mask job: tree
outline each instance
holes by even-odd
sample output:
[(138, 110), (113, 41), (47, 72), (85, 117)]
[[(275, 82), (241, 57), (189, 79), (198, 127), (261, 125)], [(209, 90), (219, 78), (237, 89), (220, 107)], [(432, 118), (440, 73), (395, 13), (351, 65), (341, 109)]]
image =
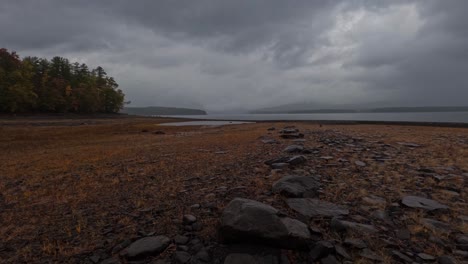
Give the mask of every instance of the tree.
[(121, 111), (124, 103), (124, 93), (118, 89), (118, 85), (112, 77), (108, 76), (104, 69), (100, 66), (90, 71), (86, 64), (72, 63), (67, 59), (62, 57), (55, 57), (50, 60), (34, 57), (27, 57), (21, 60), (15, 52), (9, 52), (5, 49), (0, 49), (0, 112), (9, 112), (9, 113), (34, 111), (39, 112), (72, 112), (85, 113), (104, 112), (108, 113)]

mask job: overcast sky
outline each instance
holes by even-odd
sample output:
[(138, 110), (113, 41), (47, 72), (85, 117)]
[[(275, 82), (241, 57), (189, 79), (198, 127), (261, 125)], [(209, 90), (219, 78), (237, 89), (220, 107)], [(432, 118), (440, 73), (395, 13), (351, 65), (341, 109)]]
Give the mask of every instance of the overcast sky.
[(22, 56), (66, 57), (73, 61), (83, 62), (92, 67), (101, 66), (118, 82), (133, 106), (157, 106), (201, 107), (210, 111), (226, 111), (254, 109), (284, 104), (307, 102), (336, 105), (364, 104), (399, 105), (468, 105), (468, 0), (381, 0), (314, 1), (310, 0), (159, 0), (135, 1), (111, 0), (103, 1), (79, 0), (0, 0), (0, 46), (16, 51)]

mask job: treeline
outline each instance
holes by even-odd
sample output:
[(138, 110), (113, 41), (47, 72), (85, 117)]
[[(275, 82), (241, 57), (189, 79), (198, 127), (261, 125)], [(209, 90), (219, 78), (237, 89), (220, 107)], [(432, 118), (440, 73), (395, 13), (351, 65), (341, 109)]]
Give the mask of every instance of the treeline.
[(6, 49), (0, 48), (0, 112), (7, 113), (41, 112), (56, 113), (72, 112), (79, 113), (115, 113), (124, 107), (124, 95), (113, 78), (107, 75), (103, 68), (99, 67), (90, 70), (86, 64), (72, 63), (66, 58), (55, 57), (51, 60), (34, 57), (27, 57), (21, 60), (15, 52), (10, 52)]

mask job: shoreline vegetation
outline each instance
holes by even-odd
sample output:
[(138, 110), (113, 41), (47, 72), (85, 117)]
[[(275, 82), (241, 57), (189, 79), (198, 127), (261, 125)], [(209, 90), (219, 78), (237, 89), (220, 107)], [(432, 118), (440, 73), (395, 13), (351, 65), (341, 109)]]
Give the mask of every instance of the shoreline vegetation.
[(19, 55), (4, 48), (0, 48), (0, 113), (118, 113), (124, 105), (124, 93), (120, 90), (114, 78), (108, 75), (101, 66), (91, 70), (85, 63), (71, 62), (65, 58), (56, 56), (50, 60), (36, 57), (27, 57), (20, 59)]
[[(11, 118), (0, 115), (0, 216), (4, 225), (0, 226), (0, 258), (7, 263), (125, 263), (136, 260), (142, 263), (224, 263), (236, 263), (242, 259), (287, 260), (291, 263), (310, 263), (316, 261), (350, 261), (354, 263), (369, 263), (420, 262), (424, 260), (451, 260), (453, 264), (466, 259), (466, 241), (468, 214), (468, 128), (462, 128), (387, 124), (383, 125), (292, 121), (269, 121), (237, 125), (172, 127), (157, 124), (191, 119), (143, 117), (127, 115), (78, 115), (67, 119), (66, 114), (57, 116), (23, 116)], [(243, 204), (252, 209), (251, 213), (264, 215), (277, 237), (265, 232), (261, 220), (237, 209)], [(244, 232), (235, 220), (249, 222), (253, 232)], [(287, 223), (297, 237), (285, 233), (281, 223)], [(245, 245), (253, 239), (258, 245)]]

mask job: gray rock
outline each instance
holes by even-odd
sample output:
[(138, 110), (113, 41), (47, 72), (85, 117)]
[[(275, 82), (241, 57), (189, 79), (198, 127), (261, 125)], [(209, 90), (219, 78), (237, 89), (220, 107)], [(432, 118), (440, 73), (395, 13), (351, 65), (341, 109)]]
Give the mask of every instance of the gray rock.
[(196, 259), (206, 262), (209, 262), (211, 259), (210, 255), (206, 249), (203, 249), (199, 251), (195, 256)]
[(432, 219), (426, 218), (422, 218), (421, 220), (421, 224), (428, 229), (434, 231), (434, 232), (445, 233), (450, 233), (452, 230), (451, 225), (443, 222)]
[(242, 253), (232, 253), (227, 256), (224, 261), (224, 264), (283, 264), (283, 262), (277, 257), (273, 255), (261, 255)]
[(406, 255), (398, 251), (394, 250), (392, 252), (392, 256), (396, 259), (403, 262), (407, 263), (411, 263), (414, 261)]
[(307, 160), (304, 156), (300, 155), (298, 156), (294, 156), (290, 158), (290, 159), (285, 162), (288, 163), (291, 165), (296, 166), (294, 165), (299, 165), (305, 163)]
[(367, 248), (367, 246), (365, 242), (364, 241), (360, 239), (350, 238), (346, 238), (344, 242), (345, 245), (351, 247), (361, 249)]
[(262, 139), (261, 141), (265, 144), (274, 144), (279, 143), (274, 139)]
[(194, 216), (189, 214), (187, 214), (183, 216), (183, 223), (186, 224), (192, 224), (196, 222), (197, 220), (198, 219)]
[(421, 145), (415, 143), (407, 142), (397, 142), (397, 144), (408, 147), (414, 147), (412, 148), (421, 147)]
[(386, 205), (387, 202), (386, 202), (385, 198), (384, 198), (377, 196), (371, 195), (367, 197), (365, 197), (363, 198), (363, 202), (364, 202), (371, 205)]
[(304, 147), (300, 145), (291, 145), (287, 147), (282, 151), (289, 153), (298, 153), (304, 150)]
[(333, 217), (343, 215), (349, 215), (349, 210), (343, 206), (339, 206), (329, 202), (323, 201), (317, 199), (307, 198), (291, 198), (286, 200), (286, 202), (290, 208), (294, 210), (300, 214), (304, 217), (310, 218), (319, 217)]
[(360, 256), (371, 260), (378, 261), (383, 261), (382, 257), (377, 254), (373, 251), (367, 248), (366, 248), (362, 250), (361, 251), (359, 254)]
[(421, 197), (415, 196), (404, 196), (402, 200), (402, 204), (409, 207), (414, 208), (421, 208), (429, 211), (441, 209), (449, 209), (449, 207), (438, 202), (433, 200)]
[(403, 240), (409, 240), (411, 238), (411, 234), (409, 230), (405, 229), (401, 229), (396, 231), (396, 237)]
[(174, 241), (175, 243), (180, 245), (184, 245), (188, 243), (189, 239), (187, 236), (178, 235), (174, 237)]
[(345, 232), (349, 230), (353, 230), (353, 231), (366, 233), (371, 234), (377, 233), (379, 231), (372, 225), (363, 224), (347, 221), (341, 220), (335, 217), (331, 220), (331, 228), (333, 231), (341, 233), (341, 232)]
[(101, 264), (121, 264), (121, 261), (116, 257), (111, 257), (113, 258), (109, 258), (102, 261)]
[(320, 263), (323, 264), (338, 264), (342, 263), (338, 261), (335, 256), (331, 255), (328, 256), (320, 260)]
[(179, 264), (184, 264), (189, 262), (191, 258), (191, 256), (188, 252), (180, 251), (175, 251), (173, 255), (173, 262)]
[(289, 163), (274, 163), (269, 166), (273, 169), (284, 169), (288, 167), (289, 165)]
[(438, 263), (441, 264), (456, 264), (456, 262), (454, 258), (450, 256), (447, 256), (443, 255), (445, 256), (440, 256), (438, 259)]
[(320, 241), (318, 242), (317, 242), (311, 251), (310, 250), (309, 256), (312, 261), (315, 261), (324, 257), (334, 252), (335, 248), (332, 243), (331, 243), (327, 241)]
[(261, 243), (281, 247), (293, 249), (300, 248), (305, 248), (311, 238), (310, 232), (305, 224), (297, 220), (281, 216), (278, 210), (268, 205), (252, 200), (240, 198), (236, 198), (227, 205), (222, 214), (220, 230), (220, 235), (224, 242), (238, 242)]
[(279, 133), (284, 134), (291, 134), (298, 133), (299, 131), (298, 129), (294, 128), (284, 128), (286, 129), (282, 129)]
[(138, 240), (132, 243), (125, 251), (123, 255), (128, 259), (138, 259), (143, 258), (149, 256), (153, 256), (158, 254), (165, 250), (169, 245), (171, 241), (168, 237), (164, 236), (153, 236), (151, 237), (146, 237)]
[(304, 136), (304, 134), (300, 133), (295, 133), (291, 134), (284, 134), (280, 135), (281, 138), (288, 139), (294, 139), (303, 138)]
[(360, 167), (364, 167), (367, 165), (363, 162), (358, 160), (356, 162), (355, 160), (355, 165), (359, 166)]
[(336, 253), (346, 259), (351, 259), (351, 257), (347, 251), (346, 250), (346, 249), (339, 245), (335, 245), (335, 249)]
[(276, 193), (280, 193), (288, 197), (316, 197), (320, 188), (320, 184), (317, 179), (313, 177), (305, 176), (298, 176), (290, 175), (282, 178), (276, 182), (272, 186), (272, 191)]
[(418, 257), (422, 259), (427, 261), (431, 261), (437, 259), (433, 256), (425, 253), (420, 253), (416, 255), (418, 256)]
[(460, 244), (468, 244), (468, 235), (462, 234), (458, 234), (460, 235), (455, 236), (455, 241)]

